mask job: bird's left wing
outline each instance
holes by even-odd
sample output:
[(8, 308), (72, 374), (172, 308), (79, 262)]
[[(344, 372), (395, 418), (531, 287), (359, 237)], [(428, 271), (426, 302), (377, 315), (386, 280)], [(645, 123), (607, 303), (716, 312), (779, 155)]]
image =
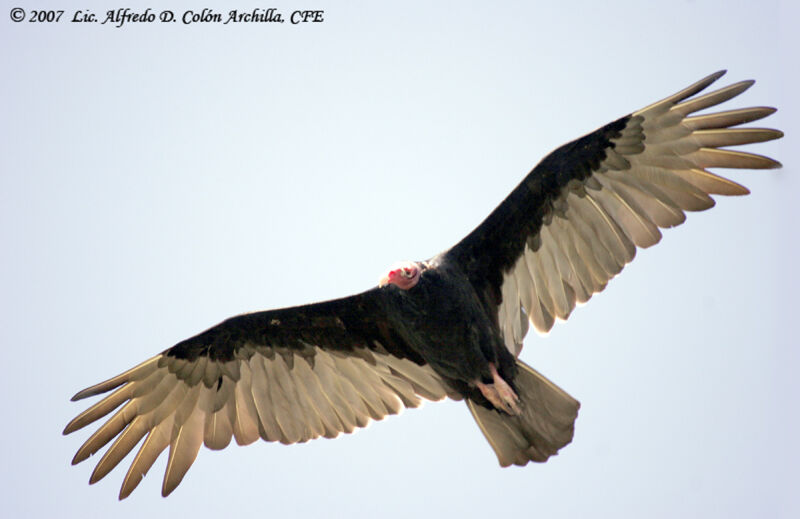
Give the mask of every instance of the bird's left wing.
[(499, 206), (479, 226), (447, 253), (464, 269), (490, 312), (496, 315), (508, 349), (517, 356), (530, 321), (539, 332), (549, 331), (556, 318), (567, 319), (577, 302), (585, 302), (633, 259), (637, 247), (650, 247), (662, 238), (659, 229), (680, 225), (685, 219), (684, 211), (706, 210), (714, 205), (711, 194), (740, 195), (749, 193), (745, 187), (709, 172), (704, 168), (776, 168), (781, 164), (763, 156), (720, 148), (771, 140), (783, 136), (778, 130), (732, 127), (768, 116), (776, 110), (768, 107), (756, 107), (699, 115), (690, 115), (729, 100), (749, 88), (754, 81), (743, 81), (700, 96), (696, 96), (725, 73), (720, 71), (663, 100), (609, 124), (554, 151), (538, 164)]
[(102, 479), (144, 438), (122, 484), (120, 499), (129, 496), (163, 450), (169, 447), (169, 458), (161, 493), (166, 496), (179, 484), (204, 442), (209, 449), (223, 449), (234, 439), (242, 446), (260, 439), (288, 444), (302, 442), (322, 436), (331, 438), (409, 407), (418, 407), (422, 399), (439, 400), (452, 393), (438, 375), (394, 333), (381, 312), (381, 290), (375, 289), (343, 299), (279, 310), (240, 315), (180, 343), (120, 375), (75, 394), (74, 400), (114, 391), (72, 420), (63, 431), (66, 435), (119, 410), (90, 436), (73, 458), (73, 464), (81, 462), (114, 440), (95, 468), (89, 483)]

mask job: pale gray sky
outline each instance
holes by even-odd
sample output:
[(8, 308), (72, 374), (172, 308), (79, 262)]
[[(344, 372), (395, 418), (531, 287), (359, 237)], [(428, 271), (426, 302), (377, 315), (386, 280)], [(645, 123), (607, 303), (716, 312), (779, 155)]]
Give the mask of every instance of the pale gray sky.
[[(798, 341), (795, 337), (798, 250), (796, 140), (800, 112), (797, 64), (797, 2), (502, 2), (282, 2), (268, 4), (287, 14), (296, 9), (324, 9), (324, 23), (313, 25), (102, 25), (13, 23), (11, 7), (38, 8), (33, 2), (4, 0), (0, 12), (1, 53), (0, 270), (3, 357), (0, 499), (7, 517), (361, 517), (494, 516), (537, 517), (795, 517), (799, 515)], [(750, 148), (784, 162), (783, 170), (733, 172), (730, 177), (750, 187), (752, 196), (719, 201), (645, 251), (606, 289), (545, 338), (529, 334), (522, 357), (582, 402), (574, 442), (546, 464), (502, 470), (462, 402), (431, 403), (338, 439), (288, 447), (264, 443), (212, 452), (204, 449), (182, 483), (167, 500), (159, 492), (167, 455), (163, 455), (130, 499), (117, 503), (123, 468), (89, 488), (90, 461), (73, 468), (68, 463), (89, 432), (62, 437), (61, 430), (85, 405), (67, 401), (76, 391), (118, 373), (233, 314), (343, 296), (373, 286), (384, 268), (398, 259), (424, 259), (453, 244), (482, 220), (547, 151), (665, 96), (722, 67), (730, 70), (720, 84), (751, 78), (759, 82), (726, 108), (771, 104), (781, 110), (763, 124), (783, 129), (787, 138)], [(195, 10), (224, 3), (183, 1), (115, 4), (88, 1), (60, 3), (67, 13), (116, 7)]]

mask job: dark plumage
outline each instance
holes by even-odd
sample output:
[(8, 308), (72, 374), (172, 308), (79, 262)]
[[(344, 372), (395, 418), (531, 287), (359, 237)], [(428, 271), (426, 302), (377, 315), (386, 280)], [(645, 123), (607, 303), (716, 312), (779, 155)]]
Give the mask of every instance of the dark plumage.
[(579, 403), (517, 358), (529, 326), (546, 333), (557, 318), (566, 319), (578, 302), (585, 302), (633, 259), (637, 247), (648, 247), (660, 241), (660, 229), (683, 223), (685, 212), (712, 207), (710, 194), (743, 195), (746, 188), (705, 171), (705, 167), (772, 168), (780, 165), (769, 158), (719, 148), (780, 138), (779, 130), (731, 127), (771, 115), (773, 108), (751, 108), (698, 116), (690, 114), (726, 101), (747, 89), (753, 82), (741, 82), (702, 96), (695, 96), (723, 75), (718, 72), (666, 99), (620, 119), (549, 154), (478, 227), (454, 247), (425, 262), (407, 262), (389, 271), (379, 286), (357, 295), (327, 302), (236, 316), (176, 345), (127, 372), (78, 393), (73, 400), (114, 391), (75, 418), (63, 432), (71, 433), (119, 409), (81, 446), (72, 463), (81, 462), (113, 440), (92, 474), (90, 483), (101, 479), (144, 439), (123, 483), (119, 498), (127, 497), (163, 450), (170, 448), (162, 492), (166, 496), (179, 484), (203, 444), (212, 449), (225, 448), (233, 438), (242, 446), (260, 439), (290, 443), (335, 436), (420, 403), (421, 399), (464, 399), (503, 466), (545, 460), (571, 441)]

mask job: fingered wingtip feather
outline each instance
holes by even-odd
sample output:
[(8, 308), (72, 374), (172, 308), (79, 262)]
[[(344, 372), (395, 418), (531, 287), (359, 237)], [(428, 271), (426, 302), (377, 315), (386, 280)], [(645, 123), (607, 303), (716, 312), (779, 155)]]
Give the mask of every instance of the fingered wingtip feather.
[(75, 394), (70, 400), (74, 402), (90, 397), (105, 393), (111, 390), (115, 389), (129, 381), (127, 374), (134, 370), (130, 370), (127, 372), (107, 380), (84, 389)]
[(698, 84), (705, 83), (704, 89), (717, 81), (721, 78), (727, 73), (727, 69), (722, 69), (713, 73), (697, 82)]
[(87, 388), (85, 389), (80, 391), (71, 397), (70, 401), (72, 402), (76, 402), (78, 401), (94, 395), (94, 394), (89, 391), (93, 388)]
[(743, 93), (751, 88), (756, 82), (754, 79), (746, 79), (748, 80), (743, 80), (736, 83), (733, 85), (738, 85), (740, 89), (738, 93), (735, 95), (737, 96)]
[(157, 368), (159, 360), (163, 355), (157, 355), (116, 376), (78, 392), (72, 397), (71, 401), (75, 401), (108, 392), (120, 386), (133, 380), (139, 379), (154, 372)]
[(674, 106), (682, 101), (688, 99), (709, 87), (725, 74), (727, 70), (721, 70), (707, 76), (678, 92), (668, 97), (647, 106), (635, 112), (634, 115), (643, 116), (654, 110), (664, 110)]
[(130, 496), (133, 491), (144, 478), (145, 474), (141, 474), (138, 479), (135, 483), (127, 482), (129, 481), (124, 482), (122, 486), (118, 495), (118, 500), (121, 501), (125, 499)]
[(750, 89), (756, 82), (754, 79), (746, 79), (748, 80), (743, 80), (736, 83), (734, 84), (736, 85), (740, 85), (741, 90), (740, 91), (737, 95), (737, 96), (742, 93)]
[(755, 157), (759, 162), (758, 167), (752, 167), (747, 169), (779, 169), (783, 167), (781, 162), (766, 156), (755, 154), (748, 154)]
[(71, 465), (76, 465), (89, 458), (91, 454), (87, 454), (80, 451), (73, 457), (71, 461)]
[(182, 481), (183, 477), (173, 482), (171, 480), (170, 482), (164, 481), (161, 491), (161, 495), (165, 498), (169, 496), (178, 486), (181, 481)]

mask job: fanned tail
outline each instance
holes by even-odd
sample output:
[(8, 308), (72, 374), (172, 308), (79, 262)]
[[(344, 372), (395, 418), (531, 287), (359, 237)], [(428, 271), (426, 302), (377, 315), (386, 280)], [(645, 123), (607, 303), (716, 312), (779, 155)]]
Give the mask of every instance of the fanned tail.
[(497, 455), (500, 465), (505, 467), (513, 464), (523, 466), (531, 461), (544, 462), (572, 440), (574, 432), (574, 424), (581, 404), (576, 400), (522, 361), (517, 360), (518, 373), (514, 381), (523, 411), (517, 417), (495, 409), (489, 409), (468, 399), (467, 404), (478, 425)]

